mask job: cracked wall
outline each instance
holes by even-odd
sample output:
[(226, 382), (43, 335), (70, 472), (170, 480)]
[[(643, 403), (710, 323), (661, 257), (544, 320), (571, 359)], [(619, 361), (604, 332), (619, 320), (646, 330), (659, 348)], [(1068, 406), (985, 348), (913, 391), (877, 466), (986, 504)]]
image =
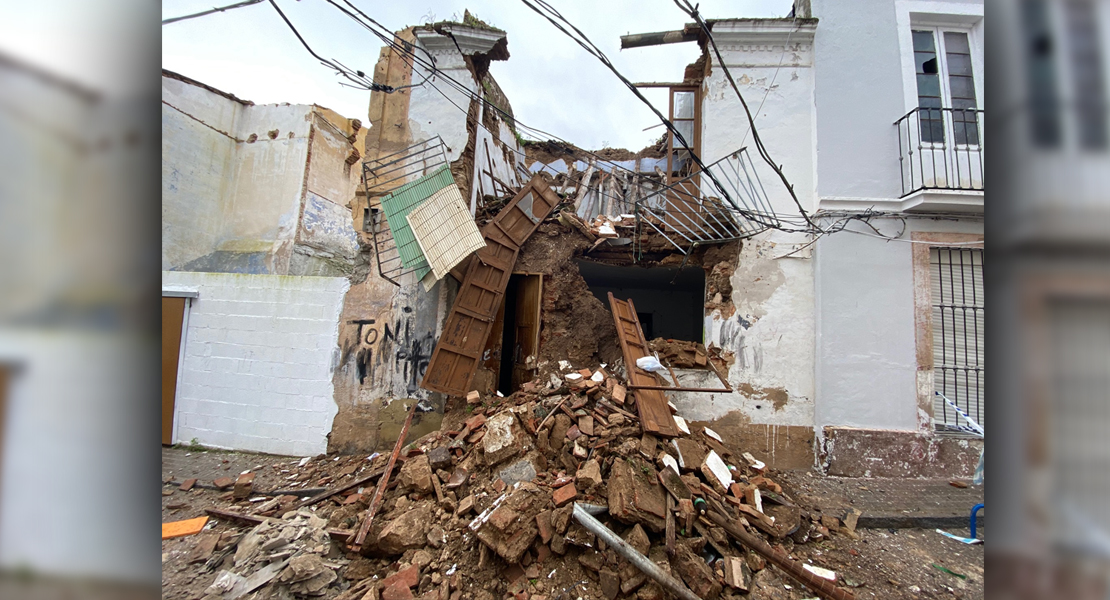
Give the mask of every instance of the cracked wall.
[[(339, 334), (339, 364), (334, 373), (335, 401), (338, 407), (329, 440), (329, 451), (363, 452), (391, 446), (405, 418), (406, 398), (420, 402), (409, 437), (414, 438), (438, 427), (444, 407), (443, 395), (419, 388), (459, 284), (449, 275), (426, 291), (411, 273), (401, 276), (397, 287), (382, 277), (373, 261), (373, 236), (362, 228), (363, 212), (377, 200), (359, 190), (348, 217), (357, 225), (357, 243), (371, 265), (362, 278), (355, 278), (344, 301)], [(505, 182), (517, 183), (515, 166), (520, 150), (509, 124), (481, 102), (442, 82), (449, 76), (471, 92), (500, 103), (511, 114), (507, 101), (485, 68), (490, 56), (506, 56), (504, 31), (449, 23), (404, 29), (396, 34), (397, 44), (422, 56), (434, 58), (439, 73), (433, 75), (392, 48), (382, 48), (374, 71), (375, 80), (399, 87), (428, 80), (429, 84), (388, 93), (372, 92), (368, 110), (370, 126), (362, 150), (367, 160), (383, 158), (415, 144), (438, 137), (443, 140), (454, 177), (465, 197), (480, 205), (478, 194), (496, 194), (497, 188), (486, 170)]]

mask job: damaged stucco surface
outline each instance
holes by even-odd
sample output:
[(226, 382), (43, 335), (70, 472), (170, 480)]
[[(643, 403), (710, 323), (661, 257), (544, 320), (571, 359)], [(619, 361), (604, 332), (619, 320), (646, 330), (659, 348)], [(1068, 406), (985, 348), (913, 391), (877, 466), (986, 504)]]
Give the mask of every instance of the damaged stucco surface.
[[(443, 410), (443, 395), (419, 388), (458, 286), (452, 277), (445, 277), (427, 292), (411, 273), (401, 276), (397, 287), (379, 275), (377, 265), (373, 263), (364, 279), (355, 281), (345, 299), (340, 325), (340, 364), (334, 375), (335, 399), (338, 408), (329, 440), (329, 450), (344, 452), (369, 451), (392, 444), (410, 403), (397, 400), (420, 400), (410, 437), (437, 426)], [(469, 184), (493, 163), (494, 172), (505, 178), (514, 171), (514, 153), (519, 151), (514, 135), (502, 119), (481, 118), (478, 103), (448, 85), (438, 84), (445, 96), (429, 86), (419, 86), (390, 93), (373, 93), (368, 112), (370, 127), (362, 148), (367, 159), (379, 159), (417, 143), (440, 137), (446, 146), (447, 158), (463, 167), (452, 170), (465, 195), (472, 189)], [(473, 92), (481, 93), (483, 88), (475, 79), (469, 54), (466, 58), (458, 50), (476, 51), (493, 46), (489, 40), (504, 39), (504, 33), (456, 26), (452, 30), (459, 42), (425, 28), (398, 31), (397, 39), (433, 56), (441, 73), (436, 78), (451, 77)], [(397, 87), (424, 80), (428, 74), (419, 63), (413, 64), (397, 56), (392, 50), (382, 49), (375, 70), (376, 79)], [(373, 239), (360, 225), (355, 239), (371, 262)], [(360, 220), (368, 199), (357, 198), (347, 219)], [(486, 176), (482, 185), (483, 193), (493, 193), (492, 181)], [(482, 122), (493, 123), (495, 136), (478, 125)], [(469, 179), (460, 182), (460, 173)]]
[(359, 170), (346, 164), (359, 134), (347, 119), (318, 106), (281, 104), (257, 106), (205, 88), (174, 74), (162, 74), (162, 268), (168, 270), (338, 276), (352, 271), (357, 252), (352, 242), (354, 231), (350, 218), (342, 217), (359, 181)]

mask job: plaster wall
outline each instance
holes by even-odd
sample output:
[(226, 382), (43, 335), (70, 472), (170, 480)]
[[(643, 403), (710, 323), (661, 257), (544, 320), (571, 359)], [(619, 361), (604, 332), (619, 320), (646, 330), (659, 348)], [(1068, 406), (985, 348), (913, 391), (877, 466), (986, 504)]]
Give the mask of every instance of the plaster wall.
[[(457, 49), (436, 44), (432, 51), (418, 38), (415, 43), (421, 56), (433, 56), (440, 72), (430, 78), (427, 85), (412, 88), (407, 100), (409, 105), (408, 126), (414, 143), (440, 136), (447, 148), (448, 160), (453, 161), (459, 159), (468, 142), (467, 113), (471, 103), (470, 97), (446, 81), (449, 76), (471, 93), (480, 93), (481, 90)], [(412, 83), (418, 83), (428, 77), (429, 71), (418, 62), (412, 68)]]
[(162, 149), (161, 173), (162, 189), (162, 248), (161, 269), (168, 269), (180, 266), (214, 251), (222, 238), (224, 216), (229, 210), (229, 182), (234, 171), (233, 160), (237, 145), (234, 135), (236, 120), (243, 105), (180, 80), (162, 77), (161, 133)]
[[(781, 31), (772, 39), (759, 38), (738, 27), (728, 28), (729, 22), (714, 26), (714, 33), (727, 66), (753, 114), (760, 137), (772, 157), (793, 185), (800, 202), (807, 211), (815, 210), (813, 191), (815, 187), (815, 76), (812, 30)], [(746, 146), (774, 211), (780, 214), (797, 214), (797, 207), (778, 177), (756, 153), (745, 111), (712, 52), (712, 69), (702, 86), (702, 160), (709, 164)]]
[[(162, 145), (162, 268), (189, 271), (341, 275), (349, 274), (358, 250), (349, 203), (360, 180), (360, 170), (345, 163), (355, 146), (346, 138), (354, 132), (347, 120), (329, 110), (312, 105), (249, 105), (194, 84), (163, 75)], [(293, 261), (297, 249), (301, 260)]]
[[(818, 427), (837, 426), (878, 429), (920, 430), (929, 426), (927, 415), (923, 421), (918, 409), (919, 384), (931, 387), (931, 379), (919, 383), (915, 335), (913, 245), (909, 242), (912, 232), (983, 234), (982, 220), (951, 220), (911, 219), (906, 221), (906, 232), (895, 243), (873, 237), (870, 229), (858, 224), (849, 225), (849, 231), (823, 237), (816, 244), (817, 332), (817, 398), (816, 420)], [(872, 222), (885, 235), (896, 235), (902, 227), (901, 220), (879, 219)]]
[(781, 258), (786, 252), (767, 237), (761, 236), (744, 242), (732, 277), (734, 313), (725, 316), (718, 308), (704, 318), (705, 343), (720, 347), (734, 355), (735, 361), (729, 369), (728, 378), (736, 392), (729, 394), (713, 394), (712, 402), (702, 403), (703, 395), (688, 394), (688, 404), (700, 406), (690, 418), (701, 421), (721, 418), (731, 411), (739, 411), (749, 423), (762, 424), (812, 426), (814, 405), (814, 303), (811, 255), (803, 253)]
[[(751, 424), (812, 427), (814, 406), (814, 298), (812, 252), (808, 249), (791, 254), (809, 240), (801, 236), (771, 231), (744, 241), (733, 264), (739, 265), (731, 276), (733, 311), (727, 315), (716, 309), (704, 318), (705, 343), (721, 347), (736, 356), (727, 376), (736, 391), (730, 394), (686, 394), (675, 404), (694, 421), (738, 420)], [(774, 160), (781, 165), (807, 212), (815, 210), (814, 85), (812, 27), (790, 31), (788, 21), (772, 26), (778, 29), (772, 36), (742, 23), (721, 23), (714, 27), (723, 58), (755, 116), (760, 136)], [(775, 213), (797, 216), (798, 208), (773, 171), (755, 154), (745, 111), (714, 56), (712, 71), (703, 86), (702, 155), (707, 164), (747, 145)]]
[(332, 374), (338, 361), (337, 326), (348, 282), (345, 278), (302, 277), (162, 271), (162, 286), (195, 291), (200, 295), (189, 302), (188, 327), (182, 343), (183, 358), (177, 391), (174, 442), (188, 442), (195, 438), (202, 445), (279, 454), (305, 456), (324, 452), (336, 407), (333, 397)]
[[(865, 0), (849, 3), (813, 0), (813, 15), (820, 19), (815, 38), (815, 94), (819, 101), (816, 113), (816, 132), (818, 194), (823, 199), (893, 199), (901, 195), (897, 128), (892, 124), (910, 110), (904, 98), (904, 81), (894, 0)], [(911, 61), (908, 77), (911, 85), (916, 86)], [(913, 87), (912, 102), (916, 106), (916, 87)]]

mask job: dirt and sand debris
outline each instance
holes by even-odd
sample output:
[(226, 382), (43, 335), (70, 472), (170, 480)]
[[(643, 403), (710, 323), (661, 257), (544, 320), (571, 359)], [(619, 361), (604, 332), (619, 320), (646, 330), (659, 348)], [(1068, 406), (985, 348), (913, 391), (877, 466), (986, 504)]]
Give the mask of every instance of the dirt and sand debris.
[[(581, 369), (564, 360), (553, 378), (533, 380), (509, 397), (482, 395), (477, 405), (456, 397), (449, 402), (442, 429), (405, 444), (381, 510), (360, 553), (348, 552), (347, 537), (357, 531), (369, 504), (386, 456), (323, 456), (259, 468), (254, 497), (237, 499), (231, 490), (219, 496), (216, 507), (263, 520), (246, 532), (225, 512), (213, 511), (215, 522), (229, 527), (221, 534), (196, 536), (196, 545), (209, 553), (190, 567), (207, 573), (206, 599), (319, 597), (340, 600), (423, 598), (446, 600), (469, 598), (665, 598), (668, 593), (571, 516), (573, 505), (598, 507), (602, 523), (640, 553), (661, 566), (701, 598), (733, 597), (747, 587), (752, 598), (792, 597), (768, 592), (790, 580), (782, 574), (763, 574), (767, 563), (704, 517), (712, 510), (784, 552), (832, 538), (843, 529), (839, 521), (797, 505), (770, 474), (753, 469), (742, 448), (732, 448), (712, 431), (700, 430), (673, 440), (657, 439), (641, 432), (631, 392), (619, 400), (614, 391), (626, 387), (618, 374), (604, 367)], [(277, 481), (313, 491), (308, 485), (327, 485), (331, 495), (266, 488)], [(708, 459), (715, 456), (725, 468), (726, 490)], [(679, 464), (683, 475), (666, 473)]]

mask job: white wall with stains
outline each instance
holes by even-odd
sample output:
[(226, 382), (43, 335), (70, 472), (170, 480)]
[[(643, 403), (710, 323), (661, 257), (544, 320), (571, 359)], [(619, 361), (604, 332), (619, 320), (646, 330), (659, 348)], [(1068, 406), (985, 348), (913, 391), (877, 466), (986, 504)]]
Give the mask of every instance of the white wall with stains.
[(286, 104), (254, 105), (167, 74), (162, 76), (162, 269), (283, 274), (290, 273), (294, 247), (304, 238), (307, 248), (325, 253), (324, 258), (352, 261), (358, 252), (349, 203), (360, 180), (359, 169), (344, 162), (354, 148), (342, 127), (350, 128), (345, 118), (319, 106)]
[[(732, 278), (734, 314), (721, 314), (720, 309), (705, 317), (705, 342), (733, 352), (736, 360), (729, 371), (729, 381), (738, 391), (732, 394), (694, 394), (684, 403), (695, 420), (715, 419), (737, 409), (755, 424), (813, 426), (814, 405), (814, 298), (812, 253), (807, 250), (786, 256), (809, 240), (803, 236), (771, 230), (743, 242)], [(718, 22), (713, 29), (725, 62), (755, 117), (758, 130), (771, 156), (783, 169), (807, 211), (813, 211), (815, 177), (813, 27), (784, 20), (736, 21)], [(714, 56), (712, 72), (703, 85), (702, 158), (708, 164), (747, 145), (775, 213), (797, 216), (797, 205), (772, 169), (756, 155), (745, 111)]]

